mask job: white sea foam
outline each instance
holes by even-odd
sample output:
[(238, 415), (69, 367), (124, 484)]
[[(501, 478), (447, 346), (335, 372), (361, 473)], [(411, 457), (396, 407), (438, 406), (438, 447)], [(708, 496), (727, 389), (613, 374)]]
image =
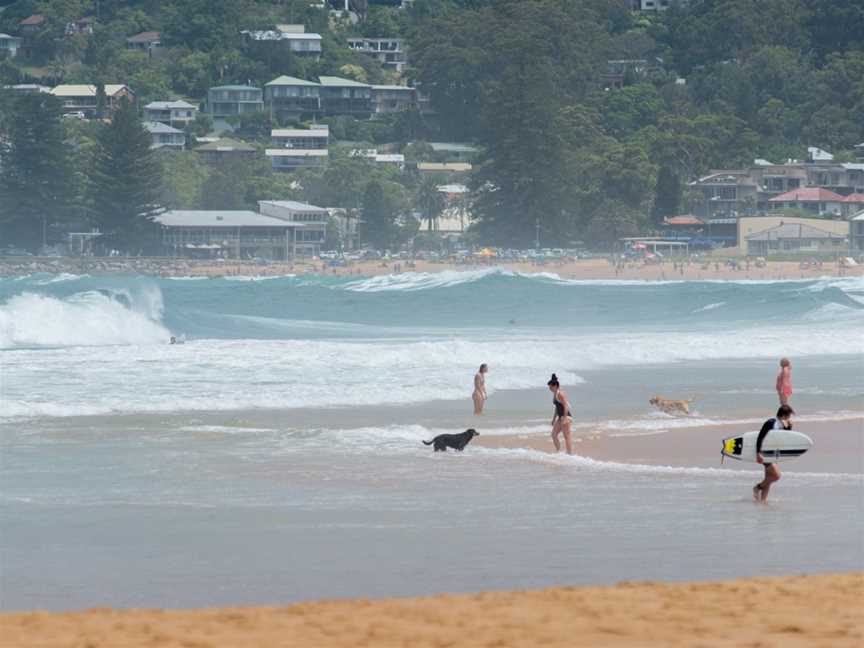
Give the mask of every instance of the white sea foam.
[[(761, 466), (751, 471), (722, 468), (708, 468), (684, 466), (655, 465), (597, 460), (579, 455), (554, 454), (528, 449), (494, 449), (479, 447), (472, 449), (472, 454), (489, 455), (553, 466), (574, 468), (581, 471), (626, 473), (665, 476), (678, 476), (711, 477), (744, 481), (753, 479), (753, 475)], [(787, 481), (799, 479), (805, 479), (809, 481), (856, 482), (864, 483), (864, 475), (853, 473), (828, 473), (787, 471), (784, 477)]]
[(67, 273), (60, 273), (60, 274), (52, 276), (48, 278), (39, 280), (35, 282), (38, 285), (48, 285), (67, 282), (86, 278), (90, 275), (78, 275)]
[(101, 292), (91, 291), (76, 294), (64, 299), (32, 293), (18, 294), (0, 306), (0, 349), (47, 346), (101, 346), (123, 344), (150, 344), (167, 340), (168, 332), (159, 322), (162, 316), (163, 306), (159, 289), (150, 287), (133, 293), (127, 291), (122, 294), (126, 304)]
[(727, 303), (724, 301), (720, 301), (722, 302), (712, 303), (705, 306), (692, 311), (693, 314), (697, 313), (704, 312), (716, 309), (722, 307)]
[(422, 272), (416, 272), (382, 275), (350, 282), (340, 287), (346, 290), (357, 292), (410, 291), (434, 288), (450, 287), (462, 284), (474, 282), (493, 275), (500, 275), (515, 276), (511, 272), (498, 268), (460, 271), (456, 270), (447, 270), (432, 273)]
[(296, 277), (296, 274), (286, 274), (282, 275), (242, 275), (219, 277), (227, 281), (246, 282), (254, 282), (274, 280)]

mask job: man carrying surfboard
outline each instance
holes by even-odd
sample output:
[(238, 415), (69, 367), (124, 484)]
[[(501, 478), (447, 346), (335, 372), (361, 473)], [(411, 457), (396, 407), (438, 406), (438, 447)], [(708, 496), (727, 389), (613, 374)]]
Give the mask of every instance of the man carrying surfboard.
[(776, 464), (765, 461), (761, 452), (764, 439), (771, 431), (776, 429), (791, 430), (794, 411), (789, 405), (784, 404), (777, 410), (776, 417), (766, 420), (759, 432), (756, 444), (756, 461), (764, 466), (764, 480), (753, 487), (753, 496), (756, 501), (765, 502), (772, 484), (780, 480), (781, 476), (780, 471)]

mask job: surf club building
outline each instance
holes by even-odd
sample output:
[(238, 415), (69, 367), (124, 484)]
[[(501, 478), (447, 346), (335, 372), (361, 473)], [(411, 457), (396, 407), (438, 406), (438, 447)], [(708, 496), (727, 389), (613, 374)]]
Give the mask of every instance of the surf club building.
[(243, 210), (170, 210), (157, 215), (154, 220), (161, 227), (161, 241), (164, 254), (177, 257), (200, 258), (288, 260), (319, 255), (325, 237), (328, 213), (326, 209), (292, 201), (259, 201), (259, 212)]

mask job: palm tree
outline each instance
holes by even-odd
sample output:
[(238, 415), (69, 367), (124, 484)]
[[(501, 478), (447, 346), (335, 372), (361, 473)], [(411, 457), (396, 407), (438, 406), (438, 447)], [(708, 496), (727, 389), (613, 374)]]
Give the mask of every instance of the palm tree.
[(417, 189), (415, 196), (415, 206), (428, 223), (428, 230), (431, 234), (437, 227), (437, 220), (445, 206), (445, 199), (444, 195), (438, 188), (438, 182), (436, 178), (427, 176), (422, 180)]

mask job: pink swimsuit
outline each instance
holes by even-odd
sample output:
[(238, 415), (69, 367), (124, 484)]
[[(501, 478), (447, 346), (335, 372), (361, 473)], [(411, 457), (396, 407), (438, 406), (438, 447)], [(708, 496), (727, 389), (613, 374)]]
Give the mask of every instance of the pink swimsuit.
[(791, 373), (791, 369), (787, 371), (784, 367), (777, 376), (776, 387), (777, 392), (788, 398), (792, 394)]

